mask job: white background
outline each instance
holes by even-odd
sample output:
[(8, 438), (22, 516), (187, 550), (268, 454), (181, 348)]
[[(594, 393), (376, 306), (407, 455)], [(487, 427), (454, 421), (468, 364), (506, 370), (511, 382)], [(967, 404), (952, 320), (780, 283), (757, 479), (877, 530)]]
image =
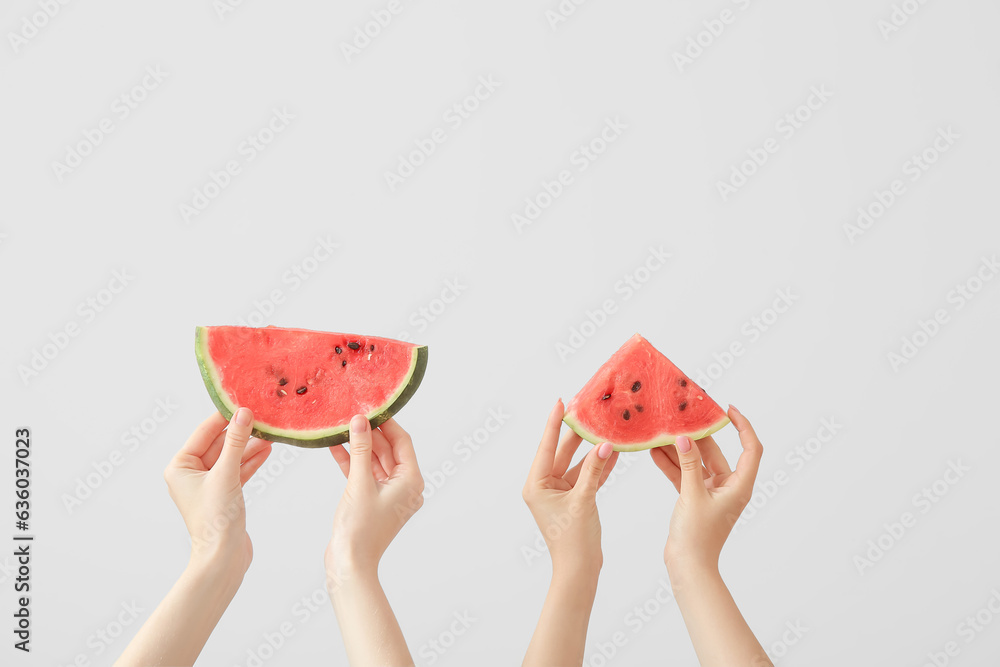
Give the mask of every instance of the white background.
[[(427, 502), (391, 547), (381, 566), (382, 581), (419, 665), (519, 665), (540, 610), (551, 569), (519, 493), (547, 414), (556, 397), (568, 399), (629, 336), (639, 331), (691, 375), (714, 373), (707, 390), (719, 403), (734, 403), (752, 420), (765, 445), (753, 517), (732, 536), (723, 554), (722, 572), (750, 625), (780, 665), (922, 665), (953, 640), (960, 652), (948, 664), (986, 665), (1000, 653), (1000, 620), (971, 633), (960, 627), (1000, 590), (995, 431), (999, 279), (982, 263), (1000, 251), (996, 204), (1000, 55), (997, 4), (983, 0), (901, 1), (894, 26), (892, 1), (586, 2), (561, 22), (546, 16), (557, 2), (403, 2), (389, 24), (349, 59), (343, 49), (387, 3), (247, 2), (221, 14), (216, 3), (69, 2), (49, 19), (34, 1), (11, 0), (0, 10), (0, 270), (4, 316), (1, 438), (12, 448), (16, 426), (33, 433), (34, 651), (26, 657), (3, 643), (4, 665), (110, 664), (184, 567), (189, 542), (160, 476), (167, 461), (211, 409), (193, 355), (193, 327), (256, 317), (262, 323), (410, 338), (430, 346), (426, 381), (398, 419), (412, 433), (425, 476), (452, 460), (458, 472), (427, 489)], [(295, 630), (264, 665), (346, 665), (334, 614), (325, 600), (306, 621), (296, 602), (323, 587), (322, 554), (343, 480), (330, 454), (275, 446), (267, 490), (247, 492), (255, 562), (201, 657), (204, 665), (247, 665), (285, 621)], [(618, 475), (600, 495), (605, 562), (588, 638), (587, 665), (693, 665), (697, 662), (675, 603), (657, 603), (666, 530), (676, 493), (645, 453), (623, 454)], [(67, 500), (154, 411), (158, 398), (179, 406), (84, 499), (68, 508)], [(529, 225), (511, 221), (565, 168), (573, 181)], [(385, 180), (438, 127), (447, 138), (394, 190)], [(197, 216), (180, 213), (230, 159), (242, 168)], [(295, 116), (251, 162), (239, 146), (267, 125), (276, 108)], [(906, 190), (861, 234), (845, 232), (896, 178)], [(454, 445), (484, 425), (491, 408), (510, 416), (467, 461)], [(577, 151), (599, 135), (608, 118), (626, 126), (582, 172)], [(122, 603), (140, 606), (139, 618), (98, 656), (96, 631), (114, 628)], [(465, 611), (477, 620), (441, 655), (426, 646)], [(2, 536), (13, 530), (12, 456), (2, 474)], [(949, 127), (955, 139), (925, 172), (912, 163)], [(0, 612), (9, 626), (14, 598), (10, 555), (2, 563)], [(914, 498), (958, 463), (970, 469), (929, 502)], [(796, 457), (827, 419), (841, 426), (807, 461)], [(762, 165), (741, 165), (771, 137), (779, 147)], [(736, 168), (754, 172), (736, 193), (719, 192)], [(456, 128), (444, 114), (463, 102), (477, 108)], [(733, 462), (740, 448), (733, 428), (716, 437)], [(599, 327), (583, 324), (609, 298), (616, 309)], [(655, 272), (642, 269), (653, 246), (672, 256)], [(620, 630), (628, 640), (609, 661), (600, 650)], [(591, 334), (570, 354), (557, 352), (575, 330)], [(340, 245), (325, 261), (314, 261), (319, 237)], [(930, 337), (917, 332), (940, 309), (947, 319)], [(114, 127), (96, 146), (85, 145), (105, 117)], [(769, 310), (781, 289), (795, 296), (783, 314)], [(898, 538), (887, 532), (907, 511), (916, 519)], [(58, 168), (72, 151), (89, 153), (70, 172)], [(105, 291), (117, 270), (130, 276), (118, 294)], [(645, 281), (637, 292), (615, 287), (628, 274)], [(121, 95), (143, 100), (122, 119)], [(288, 278), (297, 266), (315, 269), (303, 283)], [(474, 99), (481, 76), (500, 85)], [(166, 74), (140, 91), (148, 67)], [(920, 345), (903, 364), (904, 338)], [(789, 137), (786, 113), (802, 119)], [(634, 607), (653, 611), (639, 624)], [(972, 300), (955, 296), (968, 283)]]

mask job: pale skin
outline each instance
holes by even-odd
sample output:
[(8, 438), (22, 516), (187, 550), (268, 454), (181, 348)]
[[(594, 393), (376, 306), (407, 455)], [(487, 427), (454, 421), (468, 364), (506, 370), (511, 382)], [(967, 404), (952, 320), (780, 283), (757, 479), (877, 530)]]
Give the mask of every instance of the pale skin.
[[(122, 667), (146, 665), (193, 665), (240, 585), (253, 557), (252, 545), (247, 533), (242, 488), (269, 456), (272, 443), (250, 437), (252, 414), (242, 407), (229, 423), (217, 412), (200, 425), (164, 471), (168, 487), (191, 535), (192, 551), (187, 568), (115, 664)], [(378, 578), (378, 563), (391, 541), (423, 503), (423, 484), (409, 435), (392, 419), (374, 431), (360, 414), (351, 421), (350, 454), (339, 446), (330, 449), (348, 480), (335, 514), (333, 534), (325, 554), (328, 589), (337, 614), (350, 664), (359, 667), (410, 667), (414, 663)], [(735, 522), (750, 499), (763, 449), (748, 420), (731, 405), (728, 415), (738, 431), (743, 450), (734, 472), (712, 438), (679, 438), (675, 447), (651, 449), (651, 457), (679, 491), (664, 555), (673, 591), (702, 667), (771, 664), (718, 573), (719, 556)], [(593, 448), (575, 467), (568, 467), (582, 440), (571, 432), (558, 442), (563, 406), (559, 400), (551, 413), (522, 494), (544, 537), (552, 559), (553, 576), (539, 621), (524, 660), (524, 666), (582, 665), (587, 628), (603, 560), (596, 494), (610, 473), (618, 456), (607, 443)]]
[[(743, 508), (749, 502), (763, 449), (748, 420), (731, 405), (727, 415), (738, 430), (743, 450), (734, 472), (711, 436), (694, 442), (684, 436), (674, 445), (649, 450), (655, 464), (668, 476), (680, 495), (672, 516), (664, 557), (673, 591), (702, 667), (772, 667), (772, 663), (750, 629), (719, 574), (718, 563), (722, 548)], [(593, 448), (577, 466), (566, 471), (581, 440), (572, 432), (556, 445), (563, 411), (562, 402), (557, 403), (550, 416), (522, 494), (545, 538), (553, 563), (553, 577), (543, 610), (523, 663), (525, 667), (576, 667), (583, 664), (586, 633), (603, 559), (600, 542), (601, 533), (595, 500), (597, 489), (604, 483), (617, 457), (608, 443)]]
[(729, 667), (734, 664), (755, 667), (772, 667), (771, 662), (737, 607), (719, 572), (719, 559), (723, 546), (740, 514), (750, 500), (763, 449), (749, 421), (735, 407), (729, 406), (728, 416), (737, 430), (743, 450), (733, 471), (712, 436), (695, 441), (685, 437), (679, 438), (675, 446), (650, 449), (654, 463), (665, 473), (680, 494), (671, 518), (664, 558), (674, 595), (702, 667)]
[(558, 667), (582, 664), (587, 630), (603, 559), (601, 547), (601, 528), (596, 503), (596, 493), (609, 476), (618, 456), (607, 443), (595, 447), (573, 468), (568, 467), (582, 439), (571, 431), (559, 442), (559, 436), (564, 408), (561, 399), (552, 409), (522, 494), (545, 540), (553, 565), (552, 579), (537, 626), (523, 661), (524, 667)]
[[(253, 413), (241, 407), (229, 423), (217, 412), (203, 422), (169, 464), (164, 473), (170, 494), (181, 513), (192, 539), (192, 555), (185, 571), (115, 663), (116, 667), (192, 666), (239, 587), (252, 559), (252, 545), (246, 530), (243, 486), (268, 458), (273, 443), (250, 437)], [(377, 576), (379, 560), (393, 538), (422, 503), (423, 484), (409, 435), (392, 419), (373, 432), (362, 415), (352, 419), (350, 455), (340, 446), (329, 448), (349, 481), (335, 513), (333, 534), (325, 554), (328, 589), (339, 620), (350, 664), (359, 667), (409, 667), (414, 664)]]
[(403, 526), (422, 505), (424, 482), (419, 470), (410, 436), (392, 418), (373, 431), (366, 418), (358, 414), (351, 421), (349, 453), (340, 446), (329, 448), (348, 481), (334, 517), (333, 533), (325, 554), (327, 586), (338, 620), (350, 665), (357, 667), (410, 667), (414, 664), (400, 628), (378, 579), (378, 565), (384, 552)]
[(143, 667), (155, 665), (184, 666), (193, 665), (222, 615), (235, 595), (252, 560), (252, 545), (246, 530), (244, 497), (241, 489), (266, 460), (271, 451), (271, 443), (251, 437), (252, 412), (242, 407), (229, 423), (220, 413), (215, 413), (201, 424), (167, 466), (164, 475), (171, 496), (180, 511), (192, 539), (192, 549), (188, 565), (178, 580), (114, 664), (118, 667)]

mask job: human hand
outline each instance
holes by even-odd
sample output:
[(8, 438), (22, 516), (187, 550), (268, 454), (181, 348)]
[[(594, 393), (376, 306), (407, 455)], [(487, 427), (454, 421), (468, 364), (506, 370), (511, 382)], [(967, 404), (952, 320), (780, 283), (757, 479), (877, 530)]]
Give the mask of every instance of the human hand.
[(180, 511), (192, 540), (191, 564), (196, 566), (223, 565), (241, 575), (248, 569), (252, 558), (252, 544), (246, 530), (244, 497), (241, 489), (266, 460), (272, 449), (272, 442), (250, 437), (253, 416), (249, 408), (239, 408), (229, 423), (218, 411), (201, 423), (167, 466), (164, 473), (170, 495)]
[(347, 484), (334, 516), (333, 534), (326, 550), (325, 563), (328, 575), (335, 581), (345, 571), (375, 575), (381, 558), (390, 543), (409, 519), (423, 504), (424, 481), (419, 471), (410, 435), (392, 418), (373, 431), (365, 416), (355, 415), (350, 424), (350, 453), (339, 445), (329, 448), (347, 479)]
[(572, 469), (567, 469), (583, 438), (571, 431), (558, 443), (564, 409), (560, 399), (551, 411), (522, 495), (542, 533), (552, 559), (554, 569), (566, 568), (570, 570), (599, 571), (603, 563), (601, 544), (601, 529), (596, 502), (596, 493), (608, 477), (618, 459), (618, 452), (612, 452), (612, 445), (605, 443), (595, 447)]
[(668, 570), (676, 566), (694, 564), (717, 570), (722, 547), (741, 513), (750, 500), (763, 449), (749, 421), (731, 405), (727, 414), (738, 431), (743, 451), (733, 472), (711, 435), (694, 442), (688, 437), (679, 438), (675, 448), (668, 446), (649, 450), (654, 462), (668, 477), (680, 494), (672, 515), (664, 555)]

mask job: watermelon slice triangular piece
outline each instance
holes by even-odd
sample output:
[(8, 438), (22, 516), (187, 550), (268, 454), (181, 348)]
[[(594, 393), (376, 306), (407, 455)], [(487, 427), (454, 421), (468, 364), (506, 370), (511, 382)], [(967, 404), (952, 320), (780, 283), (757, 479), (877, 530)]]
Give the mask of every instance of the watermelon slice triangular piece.
[(365, 414), (373, 428), (385, 422), (402, 408), (420, 385), (426, 366), (428, 348), (401, 341), (371, 336), (274, 327), (209, 326), (196, 328), (196, 355), (205, 385), (218, 410), (229, 420), (237, 407), (249, 407), (254, 413), (254, 435), (264, 439), (305, 447), (325, 447), (348, 441), (350, 418), (356, 414)]
[(707, 393), (640, 335), (636, 334), (607, 361), (568, 404), (563, 420), (581, 437), (595, 444), (610, 442), (616, 451), (637, 451), (672, 444), (682, 435), (698, 439), (714, 433), (730, 422), (726, 413)]

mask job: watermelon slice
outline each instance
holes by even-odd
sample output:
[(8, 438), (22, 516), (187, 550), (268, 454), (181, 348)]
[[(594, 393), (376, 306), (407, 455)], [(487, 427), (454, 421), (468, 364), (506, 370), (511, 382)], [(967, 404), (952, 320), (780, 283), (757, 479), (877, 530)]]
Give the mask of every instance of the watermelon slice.
[(414, 394), (423, 378), (427, 359), (427, 347), (380, 337), (273, 327), (208, 326), (196, 328), (196, 355), (205, 385), (218, 410), (228, 419), (237, 407), (249, 407), (254, 413), (254, 435), (264, 439), (304, 447), (326, 447), (348, 441), (350, 418), (357, 413), (366, 415), (374, 429), (400, 410)]
[(682, 435), (698, 439), (714, 433), (729, 423), (726, 412), (693, 381), (641, 336), (637, 334), (628, 341), (604, 364), (567, 406), (564, 421), (581, 437), (595, 444), (610, 442), (616, 451), (637, 451), (672, 444)]

